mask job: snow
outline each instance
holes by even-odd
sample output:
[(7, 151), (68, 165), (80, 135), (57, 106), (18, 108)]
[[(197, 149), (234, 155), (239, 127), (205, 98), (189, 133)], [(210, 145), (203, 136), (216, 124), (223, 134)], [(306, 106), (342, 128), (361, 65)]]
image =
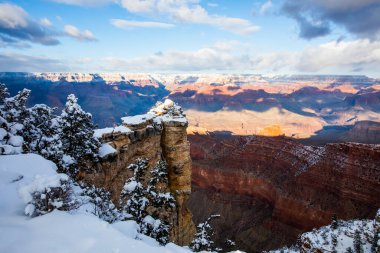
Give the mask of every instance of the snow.
[(7, 132), (4, 128), (0, 128), (0, 141), (4, 139), (4, 138), (7, 134)]
[(167, 114), (164, 115), (159, 117), (162, 121), (163, 122), (176, 122), (185, 124), (187, 123), (187, 119), (186, 117), (178, 116), (171, 116)]
[(4, 155), (0, 157), (0, 252), (15, 253), (35, 253), (50, 252), (61, 253), (74, 252), (78, 253), (131, 252), (158, 253), (190, 252), (188, 248), (170, 243), (164, 247), (158, 245), (157, 241), (137, 233), (137, 224), (133, 221), (126, 221), (110, 224), (87, 212), (82, 209), (66, 212), (56, 210), (48, 214), (33, 218), (24, 215), (25, 203), (19, 195), (19, 191), (28, 185), (39, 188), (40, 184), (36, 181), (54, 182), (59, 176), (56, 172), (56, 166), (51, 162), (34, 153), (8, 156)]
[(8, 141), (9, 144), (15, 147), (21, 147), (23, 143), (24, 139), (23, 141), (23, 137), (19, 136), (16, 136), (12, 135)]
[[(124, 191), (128, 193), (129, 193), (135, 190), (138, 185), (138, 184), (135, 180), (131, 180), (126, 183), (125, 184), (123, 188)], [(141, 183), (139, 186), (141, 187)]]
[(140, 115), (136, 115), (134, 116), (122, 117), (121, 119), (123, 123), (127, 125), (134, 126), (139, 125), (155, 118), (155, 115), (149, 114), (144, 114)]
[[(371, 244), (368, 238), (373, 238), (374, 220), (352, 220), (348, 221), (339, 221), (338, 226), (335, 230), (330, 225), (322, 227), (318, 229), (313, 229), (312, 231), (302, 234), (301, 238), (302, 241), (307, 242), (308, 246), (312, 249), (318, 249), (322, 252), (333, 252), (334, 246), (332, 242), (332, 238), (335, 237), (336, 239), (336, 244), (335, 248), (336, 252), (345, 252), (348, 247), (354, 248), (354, 239), (355, 231), (359, 231), (363, 249), (363, 252), (371, 252)], [(282, 252), (289, 253), (299, 253), (300, 251), (297, 247), (293, 247), (289, 248), (286, 247), (278, 250), (269, 251), (272, 253), (278, 253)]]
[(117, 133), (126, 133), (124, 134), (130, 133), (133, 131), (127, 127), (123, 126), (118, 126), (116, 127), (110, 127), (99, 129), (94, 130), (94, 137), (97, 138), (101, 138), (104, 134)]
[(106, 143), (105, 143), (101, 145), (99, 149), (99, 156), (102, 158), (108, 155), (117, 153), (117, 150), (113, 148), (110, 144)]
[(74, 158), (70, 157), (72, 156), (67, 155), (63, 155), (62, 159), (63, 163), (63, 164), (68, 165), (74, 164), (75, 162)]

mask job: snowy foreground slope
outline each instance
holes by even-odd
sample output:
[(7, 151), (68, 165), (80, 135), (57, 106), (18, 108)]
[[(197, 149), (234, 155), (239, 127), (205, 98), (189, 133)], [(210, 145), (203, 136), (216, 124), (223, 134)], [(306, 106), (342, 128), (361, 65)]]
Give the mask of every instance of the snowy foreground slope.
[[(294, 246), (289, 248), (285, 247), (278, 250), (270, 251), (270, 253), (277, 253), (322, 252), (351, 253), (349, 252), (376, 253), (380, 252), (379, 243), (380, 225), (379, 221), (380, 215), (380, 209), (374, 220), (361, 220), (337, 221), (336, 226), (330, 225), (302, 234), (296, 243), (300, 246)], [(375, 235), (377, 232), (377, 238)]]
[(153, 239), (137, 233), (137, 224), (133, 221), (117, 222), (112, 225), (87, 212), (85, 206), (70, 212), (55, 211), (38, 217), (32, 218), (25, 215), (27, 189), (31, 187), (38, 187), (41, 178), (53, 179), (61, 177), (56, 173), (56, 165), (36, 154), (23, 154), (21, 155), (12, 155), (0, 156), (0, 252), (12, 253), (17, 252), (23, 253), (68, 252), (114, 253), (121, 252), (142, 252), (151, 253), (190, 252), (187, 248), (170, 243), (165, 246), (161, 246)]

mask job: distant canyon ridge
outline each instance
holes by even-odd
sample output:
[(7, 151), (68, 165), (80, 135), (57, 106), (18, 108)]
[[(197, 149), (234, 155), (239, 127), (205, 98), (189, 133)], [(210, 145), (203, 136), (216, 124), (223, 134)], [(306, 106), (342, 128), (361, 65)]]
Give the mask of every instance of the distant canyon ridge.
[(380, 143), (380, 84), (380, 80), (361, 76), (273, 76), (251, 75), (211, 74), (138, 74), (106, 73), (100, 74), (92, 73), (18, 73), (2, 72), (0, 76), (0, 82), (6, 83), (12, 95), (24, 87), (32, 90), (30, 104), (45, 103), (62, 109), (68, 94), (73, 93), (77, 95), (83, 108), (93, 114), (94, 120), (99, 127), (111, 126), (123, 116), (144, 113), (158, 101), (168, 97), (181, 105), (184, 109), (189, 120), (189, 133), (198, 133), (217, 132), (222, 134), (276, 136), (282, 135), (298, 139), (309, 144), (317, 145), (329, 142), (349, 141), (367, 143)]

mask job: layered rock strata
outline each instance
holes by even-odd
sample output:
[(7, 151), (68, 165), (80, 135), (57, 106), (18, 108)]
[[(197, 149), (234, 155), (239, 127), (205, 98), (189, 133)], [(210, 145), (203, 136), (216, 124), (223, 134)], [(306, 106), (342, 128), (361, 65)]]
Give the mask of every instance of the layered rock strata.
[(119, 202), (120, 193), (127, 179), (132, 176), (132, 172), (127, 169), (128, 165), (135, 162), (139, 158), (145, 158), (149, 160), (149, 171), (145, 176), (149, 176), (150, 172), (158, 160), (162, 159), (167, 162), (168, 174), (169, 179), (168, 190), (174, 195), (176, 202), (176, 207), (171, 213), (167, 214), (172, 224), (170, 240), (180, 245), (188, 245), (191, 241), (195, 233), (195, 227), (192, 221), (192, 215), (186, 205), (186, 202), (191, 192), (191, 169), (190, 146), (186, 135), (187, 121), (183, 115), (175, 116), (152, 114), (148, 114), (122, 118), (123, 122), (122, 126), (96, 130), (95, 135), (101, 139), (102, 145), (101, 149), (107, 150), (100, 153), (102, 157), (99, 163), (96, 164), (96, 173), (82, 175), (85, 181), (96, 186), (105, 188), (110, 191), (115, 202)]
[[(331, 223), (332, 214), (337, 214), (339, 219), (365, 218), (373, 216), (380, 205), (380, 146), (349, 143), (337, 144), (328, 144), (323, 147), (307, 146), (283, 137), (270, 138), (253, 136), (245, 137), (236, 136), (222, 137), (214, 135), (193, 135), (188, 137), (191, 143), (191, 153), (193, 160), (193, 172), (192, 181), (196, 189), (189, 202), (196, 222), (202, 220), (204, 215), (219, 212), (227, 216), (218, 226), (233, 228), (234, 234), (223, 233), (225, 237), (233, 236), (238, 245), (243, 245), (243, 251), (256, 252), (281, 246), (295, 241), (297, 233)], [(205, 204), (206, 214), (198, 213), (199, 203)]]

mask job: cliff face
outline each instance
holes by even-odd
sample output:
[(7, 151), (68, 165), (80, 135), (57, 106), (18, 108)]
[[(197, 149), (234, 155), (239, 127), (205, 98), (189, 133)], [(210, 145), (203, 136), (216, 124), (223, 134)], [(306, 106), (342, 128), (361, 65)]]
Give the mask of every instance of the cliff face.
[(186, 202), (191, 192), (191, 170), (190, 147), (186, 134), (187, 122), (185, 118), (170, 118), (164, 116), (160, 117), (148, 114), (125, 118), (125, 119), (122, 127), (103, 129), (98, 130), (97, 135), (101, 136), (102, 145), (109, 145), (114, 148), (114, 152), (106, 153), (97, 165), (97, 173), (82, 175), (85, 181), (96, 186), (105, 188), (110, 191), (115, 202), (119, 202), (120, 193), (127, 179), (132, 176), (132, 172), (127, 169), (128, 165), (135, 162), (137, 158), (145, 158), (149, 160), (149, 172), (145, 174), (149, 176), (150, 172), (158, 160), (162, 159), (167, 162), (169, 182), (168, 189), (173, 195), (176, 201), (176, 207), (171, 213), (163, 214), (170, 218), (171, 225), (170, 240), (180, 245), (188, 245), (191, 241), (195, 233), (195, 227), (192, 221), (192, 215), (186, 205)]
[[(197, 190), (191, 196), (190, 205), (197, 222), (203, 219), (203, 214), (197, 212), (199, 202), (206, 204), (206, 212), (219, 212), (226, 215), (223, 226), (228, 226), (232, 222), (239, 227), (234, 234), (224, 234), (224, 236), (233, 236), (238, 245), (243, 245), (242, 249), (252, 252), (271, 249), (295, 241), (297, 233), (330, 223), (334, 213), (341, 219), (364, 218), (373, 216), (380, 204), (380, 147), (375, 145), (351, 144), (329, 144), (322, 147), (305, 146), (301, 144), (283, 137), (270, 138), (266, 137), (244, 137), (234, 136), (226, 137), (193, 135), (189, 137), (192, 145), (191, 153), (193, 160), (193, 183)], [(216, 208), (208, 207), (207, 201), (214, 201)], [(245, 222), (233, 217), (237, 215), (242, 212), (242, 218)], [(223, 201), (228, 211), (222, 208)], [(265, 215), (262, 210), (270, 213)], [(249, 212), (252, 216), (244, 215)], [(212, 196), (217, 193), (216, 197)]]

